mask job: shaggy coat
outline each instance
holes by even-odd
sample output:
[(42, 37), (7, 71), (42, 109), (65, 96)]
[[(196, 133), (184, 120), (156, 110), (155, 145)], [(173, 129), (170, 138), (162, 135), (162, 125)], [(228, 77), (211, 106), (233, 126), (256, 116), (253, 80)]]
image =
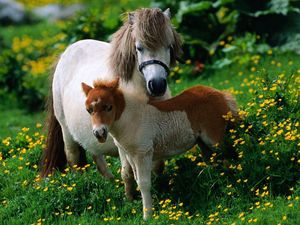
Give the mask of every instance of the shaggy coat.
[[(237, 116), (237, 105), (232, 95), (226, 92), (222, 92), (206, 86), (196, 86), (188, 89), (175, 97), (167, 100), (156, 102), (151, 101), (146, 104), (137, 97), (118, 89), (118, 80), (108, 84), (101, 82), (94, 82), (94, 88), (87, 85), (82, 84), (85, 93), (87, 97), (86, 104), (87, 109), (92, 108), (91, 115), (94, 127), (107, 126), (118, 148), (122, 166), (122, 177), (125, 183), (125, 191), (127, 196), (131, 198), (131, 186), (132, 176), (131, 169), (139, 187), (142, 195), (145, 220), (151, 216), (152, 206), (152, 200), (150, 192), (151, 184), (151, 173), (152, 163), (156, 161), (180, 154), (188, 150), (196, 144), (200, 144), (203, 148), (210, 148), (217, 143), (222, 144), (228, 122), (222, 117), (230, 111), (235, 119)], [(110, 111), (102, 110), (108, 107), (112, 110)]]
[[(116, 78), (113, 74), (118, 74), (122, 81), (120, 87), (133, 95), (138, 96), (145, 104), (149, 98), (145, 84), (145, 80), (137, 68), (137, 56), (134, 42), (140, 38), (140, 42), (150, 47), (149, 51), (154, 51), (151, 47), (166, 49), (165, 44), (171, 45), (171, 55), (167, 55), (173, 63), (179, 56), (181, 43), (178, 35), (172, 26), (169, 18), (165, 13), (158, 9), (141, 9), (130, 14), (128, 21), (124, 21), (124, 26), (119, 29), (114, 35), (111, 43), (107, 43), (94, 40), (87, 40), (79, 41), (69, 46), (61, 56), (57, 64), (53, 78), (51, 93), (49, 98), (48, 111), (48, 131), (46, 147), (43, 153), (41, 177), (44, 177), (51, 173), (55, 168), (63, 169), (67, 161), (71, 166), (75, 164), (81, 166), (86, 162), (84, 149), (91, 152), (99, 170), (104, 177), (109, 178), (113, 178), (111, 172), (107, 169), (105, 160), (102, 154), (109, 155), (117, 155), (118, 151), (111, 137), (103, 144), (99, 143), (92, 133), (92, 125), (84, 107), (85, 97), (81, 89), (81, 81), (91, 85), (95, 79), (108, 80), (112, 80)], [(163, 99), (170, 98), (170, 94), (167, 88), (166, 93), (159, 98)]]

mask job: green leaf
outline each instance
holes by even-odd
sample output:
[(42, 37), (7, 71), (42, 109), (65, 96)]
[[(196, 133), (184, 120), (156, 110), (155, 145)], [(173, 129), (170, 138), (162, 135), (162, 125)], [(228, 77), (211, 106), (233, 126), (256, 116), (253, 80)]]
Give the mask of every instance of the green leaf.
[(213, 3), (209, 1), (203, 1), (198, 3), (192, 4), (187, 3), (189, 2), (183, 1), (179, 3), (180, 4), (178, 12), (176, 15), (176, 18), (179, 23), (182, 21), (182, 18), (185, 14), (195, 12), (199, 12), (204, 11), (211, 8), (213, 5)]
[(221, 69), (233, 63), (233, 61), (227, 58), (222, 58), (224, 59), (217, 60), (212, 66), (213, 69)]
[(214, 8), (218, 8), (218, 7), (226, 5), (230, 3), (233, 3), (235, 1), (233, 0), (219, 0), (215, 2), (214, 1), (213, 6)]

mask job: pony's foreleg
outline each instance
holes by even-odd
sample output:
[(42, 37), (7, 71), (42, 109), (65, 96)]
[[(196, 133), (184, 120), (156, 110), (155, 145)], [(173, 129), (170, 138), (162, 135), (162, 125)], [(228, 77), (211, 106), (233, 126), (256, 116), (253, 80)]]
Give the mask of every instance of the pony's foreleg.
[(104, 177), (109, 180), (114, 178), (114, 176), (108, 168), (107, 165), (106, 160), (105, 160), (103, 155), (101, 154), (97, 154), (99, 155), (93, 155), (93, 159), (96, 164), (98, 170), (103, 176)]
[(124, 180), (125, 188), (125, 194), (127, 198), (131, 201), (134, 199), (134, 191), (133, 187), (134, 183), (134, 177), (132, 168), (125, 154), (122, 150), (119, 150), (119, 154), (121, 163), (121, 175), (123, 182)]
[(145, 152), (147, 153), (142, 153), (138, 151), (139, 152), (133, 155), (132, 154), (133, 163), (135, 164), (136, 174), (136, 180), (139, 188), (141, 192), (143, 204), (143, 216), (144, 220), (151, 218), (152, 214), (152, 207), (151, 186), (151, 176), (152, 162), (153, 152), (151, 151)]

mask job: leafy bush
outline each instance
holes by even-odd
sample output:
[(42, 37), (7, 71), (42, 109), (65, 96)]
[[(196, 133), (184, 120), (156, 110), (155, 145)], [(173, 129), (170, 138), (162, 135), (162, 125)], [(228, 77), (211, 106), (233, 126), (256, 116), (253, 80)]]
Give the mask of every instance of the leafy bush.
[[(57, 54), (65, 47), (60, 44), (56, 44), (62, 37), (60, 34), (52, 38), (46, 38), (39, 40), (35, 40), (25, 35), (21, 38), (17, 37), (12, 40), (11, 48), (7, 46), (4, 49), (0, 54), (0, 62), (2, 66), (0, 70), (0, 87), (3, 91), (1, 98), (6, 98), (7, 93), (13, 94), (20, 104), (27, 109), (34, 110), (42, 109), (44, 106), (45, 98), (48, 92), (48, 77), (50, 73), (49, 71), (50, 65), (55, 62)], [(47, 36), (46, 32), (43, 36)]]
[(63, 31), (66, 35), (65, 42), (69, 44), (79, 40), (86, 39), (94, 39), (104, 41), (108, 41), (110, 35), (120, 27), (122, 23), (120, 15), (126, 16), (126, 12), (132, 11), (138, 8), (144, 7), (148, 7), (150, 3), (150, 0), (134, 1), (116, 1), (115, 5), (111, 1), (105, 0), (100, 2), (96, 1), (89, 2), (89, 6), (88, 10), (80, 13), (76, 16), (64, 26)]
[(210, 53), (215, 52), (222, 51), (222, 47), (219, 43), (226, 40), (230, 37), (244, 36), (244, 32), (250, 32), (259, 35), (271, 45), (279, 45), (287, 42), (299, 40), (292, 37), (300, 33), (299, 21), (300, 5), (298, 1), (278, 0), (271, 0), (263, 2), (259, 0), (252, 1), (246, 0), (232, 1), (234, 0), (222, 0), (214, 1), (210, 0), (204, 1), (197, 1), (193, 0), (185, 1), (172, 1), (174, 0), (161, 1), (157, 0), (153, 5), (163, 8), (169, 7), (174, 15), (173, 20), (182, 36), (185, 42), (184, 46), (186, 58), (197, 59), (203, 62), (210, 58)]

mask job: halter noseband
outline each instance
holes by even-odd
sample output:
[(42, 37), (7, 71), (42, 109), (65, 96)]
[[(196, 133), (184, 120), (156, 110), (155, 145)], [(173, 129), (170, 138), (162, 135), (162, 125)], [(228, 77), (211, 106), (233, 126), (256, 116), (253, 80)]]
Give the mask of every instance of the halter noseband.
[(170, 71), (169, 67), (164, 63), (158, 60), (150, 60), (142, 62), (139, 66), (139, 70), (143, 75), (143, 68), (147, 66), (147, 65), (156, 64), (157, 64), (163, 67), (165, 70), (167, 74), (167, 76), (169, 75)]

